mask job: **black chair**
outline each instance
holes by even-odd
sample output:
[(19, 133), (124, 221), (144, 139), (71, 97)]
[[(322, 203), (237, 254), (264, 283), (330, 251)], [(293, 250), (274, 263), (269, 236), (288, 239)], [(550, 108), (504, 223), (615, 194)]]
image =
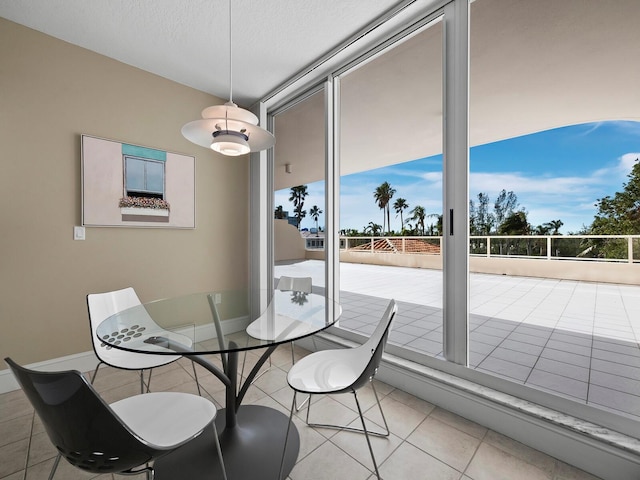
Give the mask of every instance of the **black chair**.
[[(146, 393), (124, 399), (107, 405), (79, 371), (41, 372), (30, 370), (20, 366), (8, 358), (4, 358), (41, 419), (50, 439), (59, 452), (49, 476), (49, 480), (53, 478), (62, 456), (78, 469), (94, 473), (136, 474), (146, 472), (148, 479), (153, 479), (153, 469), (148, 463), (174, 450), (198, 436), (211, 425), (218, 440), (215, 428), (216, 407), (207, 399), (191, 394), (175, 392)], [(226, 476), (219, 442), (216, 445), (225, 480)]]
[[(310, 423), (309, 418), (311, 399), (307, 408), (306, 422), (310, 427), (329, 428), (364, 433), (373, 463), (376, 476), (380, 479), (377, 465), (369, 437), (371, 435), (385, 437), (389, 435), (389, 430), (380, 401), (372, 381), (379, 367), (393, 319), (398, 310), (395, 300), (391, 300), (371, 337), (363, 344), (354, 348), (318, 351), (305, 357), (292, 366), (288, 373), (287, 382), (294, 392), (283, 454), (283, 460), (286, 453), (286, 445), (296, 403), (296, 393), (313, 394), (330, 394), (353, 393), (363, 429), (341, 425)], [(371, 384), (385, 427), (384, 433), (367, 429), (356, 391), (367, 384)]]

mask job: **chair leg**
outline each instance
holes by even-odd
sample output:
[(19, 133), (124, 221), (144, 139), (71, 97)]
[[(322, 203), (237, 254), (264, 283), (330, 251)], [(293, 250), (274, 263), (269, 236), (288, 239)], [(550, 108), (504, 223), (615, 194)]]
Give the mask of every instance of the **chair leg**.
[[(149, 393), (150, 389), (151, 376), (152, 376), (153, 369), (149, 369), (149, 375), (148, 380), (146, 386), (147, 387), (146, 392)], [(141, 371), (141, 378), (143, 381), (143, 371)], [(144, 393), (142, 390), (141, 393)]]
[[(254, 384), (258, 379), (259, 378), (266, 373), (272, 368), (272, 362), (270, 356), (268, 359), (269, 365), (267, 368), (256, 375), (251, 383), (252, 384)], [(245, 364), (247, 356), (247, 351), (246, 353), (245, 351), (240, 374), (240, 380), (239, 384), (241, 384), (244, 377), (244, 374)]]
[(353, 392), (356, 403), (361, 421), (363, 429), (368, 446), (370, 453), (374, 466), (376, 477), (380, 480), (380, 476), (378, 470), (377, 464), (371, 444), (370, 440), (363, 415), (357, 396), (357, 392), (354, 390)]
[(101, 361), (100, 360), (96, 367), (92, 376), (91, 379), (90, 383), (93, 384), (97, 375), (99, 367), (104, 363)]
[(375, 387), (371, 380), (371, 385), (384, 423), (385, 431), (381, 432), (373, 430), (367, 430), (366, 432), (362, 429), (345, 425), (310, 423), (309, 420), (309, 415), (311, 404), (311, 402), (309, 398), (309, 405), (307, 411), (306, 421), (307, 425), (316, 428), (324, 428), (349, 431), (358, 433), (362, 433), (379, 437), (388, 437), (390, 433), (386, 419)]
[(294, 409), (296, 405), (296, 398), (297, 392), (294, 392), (291, 409), (290, 412), (289, 421), (287, 425), (287, 428), (281, 461), (280, 469), (278, 477), (278, 480), (283, 480), (283, 474), (284, 462), (286, 455), (286, 451), (291, 424), (293, 423), (293, 415)]
[(225, 467), (222, 452), (217, 429), (214, 421), (212, 424), (214, 430), (215, 440), (217, 452), (222, 470), (224, 480), (227, 480), (226, 468)]
[(55, 460), (51, 471), (50, 472), (48, 479), (48, 480), (52, 480), (56, 471), (61, 458), (61, 454), (59, 453), (58, 453)]
[(202, 396), (198, 378), (196, 369), (195, 364), (196, 363), (192, 361), (192, 365), (194, 374), (194, 377), (196, 382), (198, 394), (200, 396)]

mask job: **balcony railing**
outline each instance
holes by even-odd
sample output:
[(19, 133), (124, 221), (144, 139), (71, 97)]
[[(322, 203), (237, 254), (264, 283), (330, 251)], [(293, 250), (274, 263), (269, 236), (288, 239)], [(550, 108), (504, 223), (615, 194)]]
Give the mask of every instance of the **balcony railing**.
[[(474, 257), (501, 258), (518, 258), (552, 260), (592, 261), (622, 263), (640, 263), (640, 235), (621, 235), (617, 236), (593, 235), (557, 235), (547, 236), (530, 235), (526, 236), (470, 236), (469, 254)], [(430, 236), (413, 236), (409, 237), (389, 236), (340, 237), (340, 248), (345, 251), (378, 254), (383, 253), (429, 255), (440, 255), (442, 244), (442, 237)]]

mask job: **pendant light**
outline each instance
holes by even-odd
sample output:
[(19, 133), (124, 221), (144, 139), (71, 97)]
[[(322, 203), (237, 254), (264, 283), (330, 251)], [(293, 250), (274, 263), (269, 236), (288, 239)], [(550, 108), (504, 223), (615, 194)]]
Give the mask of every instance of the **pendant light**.
[(273, 134), (258, 126), (258, 118), (252, 113), (237, 106), (233, 101), (232, 74), (232, 41), (231, 0), (229, 0), (229, 86), (230, 90), (229, 101), (224, 104), (207, 107), (202, 112), (202, 119), (189, 122), (183, 126), (181, 132), (186, 139), (198, 145), (211, 148), (215, 151), (228, 156), (236, 156), (267, 149), (275, 145), (275, 138)]

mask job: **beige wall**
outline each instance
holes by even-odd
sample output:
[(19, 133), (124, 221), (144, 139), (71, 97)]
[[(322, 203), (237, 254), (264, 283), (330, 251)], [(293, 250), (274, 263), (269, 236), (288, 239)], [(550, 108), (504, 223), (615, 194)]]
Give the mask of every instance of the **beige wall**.
[[(85, 295), (133, 285), (143, 301), (191, 292), (239, 287), (247, 284), (248, 258), (248, 160), (221, 157), (184, 139), (179, 131), (184, 123), (199, 117), (201, 109), (222, 100), (0, 19), (0, 144), (2, 148), (0, 179), (0, 296), (0, 358), (10, 356), (20, 363), (31, 363), (91, 350)], [(86, 228), (86, 241), (73, 241), (73, 226), (81, 224), (80, 139), (81, 133), (196, 156), (196, 229)]]
[(274, 222), (274, 261), (306, 259), (305, 242), (301, 237), (300, 233), (296, 227), (289, 224), (287, 220), (277, 219)]

